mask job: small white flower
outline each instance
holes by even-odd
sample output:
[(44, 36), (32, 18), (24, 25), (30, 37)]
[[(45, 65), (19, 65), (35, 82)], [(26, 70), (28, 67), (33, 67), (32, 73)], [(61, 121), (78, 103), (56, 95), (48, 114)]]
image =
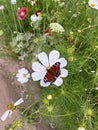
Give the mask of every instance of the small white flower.
[(19, 69), (17, 74), (16, 75), (18, 81), (22, 84), (28, 82), (28, 80), (30, 77), (30, 75), (27, 69), (23, 68), (21, 69)]
[(91, 73), (95, 73), (95, 70), (92, 70)]
[(32, 15), (31, 17), (31, 21), (35, 22), (39, 19), (38, 18), (36, 15)]
[(73, 11), (70, 10), (67, 12), (71, 13)]
[(82, 72), (82, 69), (80, 69), (79, 72)]
[(32, 68), (35, 72), (32, 73), (32, 78), (35, 82), (36, 81), (40, 80), (40, 85), (44, 87), (47, 87), (52, 83), (57, 86), (60, 86), (63, 82), (62, 78), (65, 77), (69, 76), (68, 75), (68, 71), (62, 67), (65, 67), (67, 64), (67, 60), (66, 60), (63, 58), (59, 58), (60, 55), (58, 51), (54, 50), (52, 51), (51, 51), (49, 55), (49, 60), (47, 54), (44, 52), (39, 53), (37, 56), (39, 60), (42, 63), (40, 64), (39, 62), (35, 62), (32, 64)]
[(0, 5), (0, 10), (3, 10), (4, 8), (4, 6), (2, 5)]
[(32, 1), (30, 2), (32, 6), (36, 3), (36, 1)]
[(89, 0), (88, 3), (91, 8), (93, 8), (98, 9), (98, 0)]
[(50, 23), (50, 30), (51, 28), (52, 32), (63, 33), (65, 30), (64, 29), (60, 24), (56, 23)]
[(98, 90), (98, 87), (96, 87), (95, 90)]
[(41, 16), (36, 16), (35, 14), (31, 16), (31, 21), (34, 22), (40, 21), (42, 19)]
[(81, 127), (79, 127), (78, 130), (85, 130), (85, 128)]
[(15, 5), (17, 1), (15, 0), (11, 0), (11, 4)]
[(18, 100), (13, 104), (9, 104), (7, 105), (7, 109), (1, 117), (1, 120), (4, 121), (5, 121), (8, 116), (10, 118), (12, 114), (13, 110), (15, 110), (16, 106), (17, 106), (24, 102), (25, 101), (21, 98)]
[(62, 7), (64, 6), (65, 2), (61, 2), (59, 6)]
[(35, 0), (28, 0), (28, 1), (32, 6), (37, 2)]
[(77, 17), (77, 14), (73, 14), (72, 17)]

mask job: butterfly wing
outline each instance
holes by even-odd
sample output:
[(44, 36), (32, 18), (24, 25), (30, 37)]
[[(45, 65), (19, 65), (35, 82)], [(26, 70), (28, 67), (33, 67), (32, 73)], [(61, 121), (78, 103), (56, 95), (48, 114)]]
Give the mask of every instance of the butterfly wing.
[(60, 74), (60, 62), (56, 62), (51, 68), (50, 70), (52, 75), (53, 75), (57, 78)]
[(44, 82), (46, 83), (49, 82), (54, 82), (55, 80), (55, 78), (51, 73), (47, 72), (44, 78)]
[(55, 81), (56, 79), (60, 74), (60, 63), (58, 62), (56, 62), (47, 72), (44, 78), (44, 82), (46, 83), (47, 82), (51, 82), (51, 83)]

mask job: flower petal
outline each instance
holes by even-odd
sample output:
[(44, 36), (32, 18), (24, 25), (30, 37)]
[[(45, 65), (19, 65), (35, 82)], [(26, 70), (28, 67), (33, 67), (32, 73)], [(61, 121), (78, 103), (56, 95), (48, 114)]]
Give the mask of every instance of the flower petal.
[(27, 77), (25, 78), (22, 76), (21, 76), (17, 78), (17, 82), (18, 80), (21, 84), (26, 83), (28, 82), (28, 78)]
[(48, 58), (45, 52), (41, 52), (43, 53), (39, 53), (37, 56), (39, 60), (45, 67), (49, 66)]
[(35, 22), (39, 19), (38, 18), (36, 15), (32, 15), (31, 17), (31, 21)]
[(15, 5), (17, 1), (15, 0), (11, 0), (11, 4), (14, 5)]
[(28, 70), (24, 68), (20, 69), (17, 71), (20, 73), (26, 73), (27, 75), (28, 71)]
[(64, 59), (66, 58), (62, 58), (58, 59), (58, 62), (62, 63), (60, 64), (60, 68), (62, 68), (66, 66), (67, 64), (67, 60)]
[(9, 117), (10, 119), (13, 112), (11, 111), (13, 110), (9, 110)]
[(33, 72), (32, 74), (32, 78), (35, 82), (36, 81), (43, 79), (46, 73), (46, 71), (42, 71), (40, 72)]
[(98, 9), (98, 5), (97, 6), (96, 4), (95, 9)]
[(6, 119), (9, 115), (9, 110), (7, 110), (7, 112), (6, 110), (2, 116), (1, 117), (2, 122), (3, 121), (7, 120)]
[(51, 66), (56, 63), (60, 55), (60, 53), (58, 51), (54, 50), (50, 52), (49, 56), (49, 60), (50, 66)]
[(53, 84), (59, 87), (59, 85), (60, 87), (63, 82), (62, 78), (58, 77), (54, 83), (53, 81)]
[(30, 78), (30, 74), (27, 74), (27, 78)]
[(15, 106), (19, 105), (25, 101), (21, 98), (15, 102), (14, 105)]
[(18, 72), (16, 75), (17, 78), (21, 76), (20, 75)]
[(45, 70), (45, 67), (38, 62), (34, 62), (32, 65), (32, 70), (39, 72), (40, 71)]
[(28, 78), (25, 78), (23, 82), (26, 83), (29, 81)]
[(61, 73), (60, 77), (67, 77), (68, 75), (68, 70), (64, 69), (61, 69)]
[(17, 81), (19, 81), (22, 85), (24, 83), (24, 79), (19, 77), (18, 79), (17, 77)]
[(43, 79), (40, 81), (40, 85), (43, 87), (48, 87), (50, 84), (50, 82), (45, 83)]

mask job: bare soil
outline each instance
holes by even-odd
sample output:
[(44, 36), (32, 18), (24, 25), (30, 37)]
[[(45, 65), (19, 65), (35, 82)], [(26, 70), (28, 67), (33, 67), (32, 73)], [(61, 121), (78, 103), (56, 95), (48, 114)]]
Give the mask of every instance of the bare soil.
[[(0, 118), (1, 116), (6, 110), (6, 105), (12, 102), (14, 102), (20, 98), (23, 97), (26, 90), (25, 87), (25, 86), (26, 85), (22, 86), (16, 81), (15, 75), (20, 68), (25, 66), (25, 63), (21, 63), (18, 61), (11, 60), (5, 59), (0, 59)], [(42, 122), (36, 125), (30, 126), (29, 127), (26, 123), (23, 128), (19, 129), (22, 130), (53, 130), (53, 128), (51, 128), (49, 124), (48, 124), (43, 121), (40, 121)], [(5, 126), (8, 124), (9, 124), (15, 119), (19, 116), (19, 111), (17, 110), (16, 109), (13, 113), (11, 119), (7, 118), (7, 120), (3, 122), (3, 121), (0, 120), (0, 130), (5, 130)], [(33, 91), (37, 91), (39, 89), (33, 85), (32, 86)], [(34, 97), (35, 99), (39, 97), (39, 96), (38, 92), (37, 95)]]

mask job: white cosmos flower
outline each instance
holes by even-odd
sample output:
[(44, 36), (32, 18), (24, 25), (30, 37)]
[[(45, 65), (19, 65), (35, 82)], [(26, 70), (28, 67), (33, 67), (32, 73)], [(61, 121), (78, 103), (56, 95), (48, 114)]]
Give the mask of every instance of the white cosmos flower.
[(7, 109), (1, 117), (1, 120), (4, 121), (5, 121), (8, 116), (10, 118), (12, 114), (13, 110), (15, 110), (16, 106), (17, 106), (24, 102), (25, 101), (21, 98), (18, 100), (13, 104), (9, 104), (7, 105)]
[[(49, 57), (49, 59), (46, 53), (44, 52), (39, 53), (37, 56), (39, 60), (41, 63), (37, 62), (34, 62), (32, 65), (33, 72), (34, 71), (36, 71), (32, 73), (32, 78), (35, 82), (36, 81), (40, 80), (40, 85), (44, 87), (47, 87), (52, 83), (57, 86), (60, 86), (63, 82), (62, 77), (67, 77), (68, 75), (68, 71), (62, 67), (65, 67), (67, 64), (67, 60), (66, 60), (63, 58), (59, 58), (60, 54), (58, 51), (54, 50), (50, 52)], [(53, 74), (53, 72), (51, 72), (51, 69), (55, 63), (59, 63), (60, 64), (59, 69), (60, 67), (59, 74), (57, 75)], [(56, 79), (55, 80), (51, 82), (52, 81), (48, 82), (45, 82), (45, 77), (47, 73), (53, 76), (52, 78)], [(48, 76), (49, 80), (51, 77)]]
[(11, 4), (15, 5), (17, 1), (15, 0), (11, 0)]
[(89, 0), (88, 3), (91, 8), (93, 8), (98, 9), (98, 0)]
[(22, 84), (28, 82), (28, 80), (30, 77), (30, 75), (27, 69), (23, 68), (21, 69), (19, 69), (17, 74), (16, 75), (18, 81)]

